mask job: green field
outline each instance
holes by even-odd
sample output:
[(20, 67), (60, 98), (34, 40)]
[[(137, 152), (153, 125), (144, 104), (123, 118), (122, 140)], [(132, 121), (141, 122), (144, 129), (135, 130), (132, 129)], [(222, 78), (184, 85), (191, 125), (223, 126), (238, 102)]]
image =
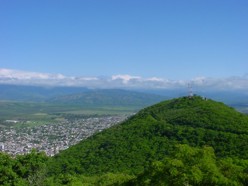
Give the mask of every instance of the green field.
[[(140, 109), (133, 107), (85, 107), (77, 105), (61, 104), (47, 103), (43, 102), (39, 103), (35, 102), (28, 102), (6, 101), (0, 101), (0, 125), (12, 125), (16, 126), (25, 125), (31, 126), (47, 124), (52, 122), (55, 123), (64, 119), (64, 116), (69, 115), (75, 115), (75, 117), (87, 115), (87, 116), (92, 115), (117, 115), (130, 114), (135, 112)], [(16, 123), (10, 123), (12, 122), (6, 123), (5, 120), (12, 120), (19, 121)]]

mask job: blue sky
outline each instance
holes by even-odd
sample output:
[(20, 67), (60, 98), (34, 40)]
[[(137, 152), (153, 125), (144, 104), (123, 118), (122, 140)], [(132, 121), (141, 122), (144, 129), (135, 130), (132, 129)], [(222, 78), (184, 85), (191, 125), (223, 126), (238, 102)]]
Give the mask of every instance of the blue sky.
[(60, 73), (66, 76), (109, 76), (121, 74), (128, 74), (132, 76), (168, 78), (168, 79), (183, 80), (202, 76), (216, 78), (248, 75), (248, 0), (242, 0), (178, 0), (173, 1), (165, 0), (57, 0), (44, 0), (40, 1), (28, 0), (0, 0), (0, 68), (55, 74)]

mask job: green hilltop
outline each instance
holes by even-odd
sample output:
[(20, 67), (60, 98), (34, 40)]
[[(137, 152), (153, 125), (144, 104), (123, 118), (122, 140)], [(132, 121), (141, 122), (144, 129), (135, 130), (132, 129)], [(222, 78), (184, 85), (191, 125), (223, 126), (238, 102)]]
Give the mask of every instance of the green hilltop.
[(148, 168), (153, 161), (162, 160), (171, 153), (177, 144), (185, 144), (201, 148), (205, 146), (212, 146), (217, 156), (221, 158), (228, 157), (237, 157), (243, 159), (248, 159), (248, 117), (221, 103), (206, 99), (198, 96), (193, 97), (184, 97), (165, 101), (142, 110), (134, 116), (122, 123), (95, 135), (66, 150), (55, 156), (50, 164), (52, 174), (60, 174), (64, 172), (88, 175), (100, 175), (107, 172), (132, 174), (136, 175), (141, 173)]
[(248, 185), (248, 116), (240, 113), (233, 109), (219, 102), (197, 96), (185, 97), (164, 101), (144, 109), (139, 112), (122, 123), (98, 133), (60, 153), (46, 161), (46, 174), (45, 185), (143, 185), (235, 185)]

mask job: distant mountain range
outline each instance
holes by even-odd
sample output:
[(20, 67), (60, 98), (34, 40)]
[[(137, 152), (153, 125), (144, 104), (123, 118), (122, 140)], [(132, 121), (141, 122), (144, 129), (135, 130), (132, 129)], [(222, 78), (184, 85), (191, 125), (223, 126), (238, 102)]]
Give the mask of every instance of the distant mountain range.
[(154, 94), (143, 93), (139, 92), (123, 90), (113, 89), (105, 89), (101, 90), (89, 90), (81, 93), (65, 95), (61, 96), (54, 97), (50, 99), (49, 100), (50, 103), (55, 103), (70, 104), (86, 106), (92, 107), (93, 106), (101, 106), (99, 107), (107, 106), (107, 107), (111, 106), (118, 107), (118, 106), (122, 107), (132, 107), (141, 108), (161, 101), (167, 99), (165, 98), (167, 97)]
[[(73, 104), (77, 104), (81, 103), (85, 105), (104, 105), (102, 104), (111, 105), (134, 105), (136, 104), (146, 106), (157, 102), (165, 99), (169, 99), (182, 96), (188, 95), (188, 91), (187, 88), (183, 89), (128, 89), (90, 89), (86, 87), (51, 87), (35, 86), (13, 85), (0, 84), (0, 100), (24, 101), (45, 102), (51, 102)], [(205, 89), (198, 90), (193, 90), (193, 93), (219, 101), (221, 101), (236, 108), (244, 108), (248, 107), (248, 93), (243, 91), (237, 91), (229, 90), (217, 91)]]
[(162, 101), (168, 98), (165, 96), (148, 93), (134, 91), (115, 89), (92, 89), (77, 87), (43, 87), (29, 86), (7, 85), (0, 85), (0, 100), (16, 101), (41, 102), (45, 102), (51, 104), (59, 104), (74, 105), (79, 106), (82, 108), (93, 108), (116, 107), (114, 108), (128, 107), (134, 109), (140, 109), (153, 104)]
[(0, 100), (5, 100), (24, 101), (45, 101), (50, 98), (62, 95), (72, 94), (75, 93), (79, 93), (89, 91), (89, 89), (82, 87), (51, 87), (35, 86), (15, 85), (0, 85)]

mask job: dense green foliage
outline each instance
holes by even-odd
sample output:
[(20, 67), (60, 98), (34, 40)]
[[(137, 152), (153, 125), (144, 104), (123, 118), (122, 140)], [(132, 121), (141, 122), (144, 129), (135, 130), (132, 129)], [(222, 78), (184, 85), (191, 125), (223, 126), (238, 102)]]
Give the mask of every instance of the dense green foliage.
[(0, 153), (0, 185), (14, 185), (19, 186), (19, 185), (23, 186), (30, 185), (42, 185), (44, 182), (46, 178), (47, 169), (46, 164), (48, 160), (48, 157), (44, 154), (46, 153), (39, 153), (34, 150), (32, 152), (26, 155), (20, 155), (15, 158), (11, 158), (8, 154)]
[[(248, 117), (221, 103), (195, 96), (190, 98), (186, 97), (165, 101), (142, 110), (121, 124), (115, 126), (96, 134), (89, 138), (49, 159), (35, 158), (18, 157), (6, 166), (15, 171), (3, 171), (10, 179), (25, 182), (32, 180), (29, 175), (34, 178), (36, 176), (46, 185), (143, 185), (248, 185)], [(38, 169), (32, 169), (30, 165), (26, 159), (32, 161), (36, 160), (43, 163), (38, 165)], [(3, 159), (10, 158), (3, 154)], [(43, 162), (47, 162), (45, 167)], [(21, 171), (27, 169), (31, 171)]]
[(189, 147), (188, 145), (176, 145), (174, 149), (169, 156), (160, 161), (153, 162), (149, 168), (143, 173), (136, 178), (128, 182), (131, 185), (138, 185), (142, 186), (149, 185), (171, 185), (175, 186), (190, 185), (207, 185), (205, 186), (214, 185), (247, 185), (248, 181), (248, 174), (247, 170), (248, 166), (248, 160), (234, 160), (230, 158), (222, 159), (216, 159), (213, 148), (210, 147), (196, 148)]
[(93, 186), (97, 185), (106, 186), (120, 185), (125, 186), (165, 186), (169, 185), (173, 186), (190, 185), (200, 186), (205, 185), (207, 186), (212, 185), (235, 186), (248, 184), (248, 160), (244, 160), (233, 158), (216, 158), (213, 148), (206, 146), (202, 148), (194, 148), (187, 145), (178, 144), (170, 152), (170, 154), (159, 161), (153, 161), (143, 172), (138, 175), (130, 175), (123, 173), (103, 173), (100, 175), (85, 176), (85, 175), (66, 172), (62, 174), (48, 176), (46, 167), (49, 162), (47, 157), (42, 153), (38, 153), (34, 150), (29, 154), (12, 158), (6, 154), (0, 153), (0, 185), (6, 186), (11, 185), (21, 186), (28, 185), (61, 186), (65, 185), (78, 186), (82, 185), (87, 186)]

